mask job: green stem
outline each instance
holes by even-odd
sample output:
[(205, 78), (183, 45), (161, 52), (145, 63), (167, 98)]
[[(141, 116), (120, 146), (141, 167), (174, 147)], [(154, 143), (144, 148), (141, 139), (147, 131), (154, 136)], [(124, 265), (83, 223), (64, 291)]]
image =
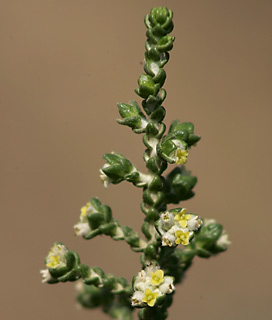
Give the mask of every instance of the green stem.
[(168, 35), (173, 30), (172, 11), (163, 7), (152, 9), (151, 14), (146, 16), (145, 23), (147, 27), (147, 34), (144, 68), (145, 73), (140, 76), (138, 82), (139, 88), (134, 91), (141, 97), (145, 99), (142, 102), (142, 106), (148, 117), (146, 129), (146, 133), (143, 138), (144, 143), (147, 148), (144, 154), (144, 160), (148, 169), (147, 180), (148, 182), (143, 191), (143, 200), (141, 208), (146, 217), (144, 221), (150, 225), (143, 224), (143, 231), (149, 240), (148, 245), (144, 251), (144, 264), (150, 261), (158, 260), (159, 245), (154, 224), (159, 218), (159, 213), (166, 210), (165, 189), (165, 179), (161, 176), (167, 167), (167, 162), (160, 157), (157, 153), (157, 146), (160, 142), (162, 138), (166, 128), (163, 122), (165, 115), (165, 110), (162, 104), (166, 96), (166, 92), (162, 87), (166, 78), (166, 74), (163, 68), (169, 59), (169, 55), (168, 51), (172, 49), (174, 38)]

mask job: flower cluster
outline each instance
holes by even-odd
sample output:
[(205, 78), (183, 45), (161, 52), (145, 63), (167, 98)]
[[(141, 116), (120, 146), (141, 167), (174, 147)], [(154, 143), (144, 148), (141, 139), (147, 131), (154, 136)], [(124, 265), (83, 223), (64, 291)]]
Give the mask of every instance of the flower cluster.
[(190, 241), (193, 237), (195, 231), (196, 231), (200, 228), (202, 224), (202, 220), (197, 217), (199, 216), (192, 214), (187, 214), (185, 208), (176, 208), (178, 209), (173, 209), (162, 214), (161, 214), (160, 218), (157, 223), (157, 229), (162, 237), (162, 246), (169, 246), (171, 247), (180, 244), (184, 245), (188, 245)]
[(81, 208), (80, 219), (80, 221), (75, 225), (74, 226), (75, 232), (77, 236), (86, 236), (91, 230), (88, 222), (87, 215), (98, 211), (92, 206), (93, 205), (89, 202), (87, 202), (86, 205)]
[(66, 254), (68, 251), (66, 247), (61, 243), (55, 243), (54, 245), (49, 252), (46, 258), (45, 257), (45, 262), (47, 269), (42, 270), (40, 271), (42, 276), (42, 283), (53, 283), (57, 280), (53, 277), (50, 271), (56, 272), (58, 270), (62, 270), (66, 268)]
[(159, 268), (161, 267), (151, 264), (144, 269), (146, 270), (142, 270), (134, 280), (133, 287), (134, 291), (133, 295), (131, 299), (133, 307), (145, 307), (147, 304), (149, 307), (153, 307), (158, 299), (168, 294), (172, 293), (175, 289), (173, 284), (174, 278), (169, 276), (164, 276), (164, 271)]
[(187, 143), (183, 140), (182, 141), (183, 136), (175, 136), (174, 134), (170, 134), (166, 136), (165, 136), (163, 140), (157, 147), (158, 154), (166, 161), (170, 163), (182, 164), (186, 164), (187, 163), (188, 153), (188, 147)]
[(187, 162), (188, 152), (186, 148), (185, 144), (182, 143), (178, 140), (173, 140), (173, 141), (177, 148), (173, 153), (173, 157), (175, 158), (175, 163), (178, 164), (186, 164)]
[(104, 187), (108, 187), (110, 183), (114, 184), (118, 184), (124, 180), (131, 182), (135, 182), (139, 179), (139, 174), (135, 166), (131, 165), (133, 164), (121, 154), (114, 152), (113, 152), (102, 155), (106, 162), (100, 170), (100, 177), (102, 184), (103, 182)]
[[(215, 244), (217, 248), (221, 251), (223, 251), (227, 249), (231, 243), (231, 240), (230, 242), (229, 237), (225, 230), (222, 230), (222, 231), (218, 239), (217, 239)], [(204, 223), (205, 227), (210, 226), (217, 223), (216, 222), (214, 219), (205, 219)]]
[(78, 255), (73, 251), (68, 250), (68, 248), (60, 242), (56, 242), (51, 249), (45, 259), (46, 269), (40, 271), (42, 275), (42, 283), (55, 283), (60, 282), (73, 281), (78, 280), (81, 276), (79, 268), (80, 264), (80, 260)]

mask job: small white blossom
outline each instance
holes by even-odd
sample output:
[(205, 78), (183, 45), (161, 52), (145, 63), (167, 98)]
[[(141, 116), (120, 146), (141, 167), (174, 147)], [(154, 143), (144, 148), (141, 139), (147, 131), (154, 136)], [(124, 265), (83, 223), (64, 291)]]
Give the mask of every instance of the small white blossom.
[(75, 225), (74, 226), (75, 232), (77, 236), (84, 236), (88, 234), (91, 230), (88, 222), (87, 215), (96, 212), (96, 210), (90, 202), (89, 201), (86, 205), (81, 208), (80, 219), (80, 221)]
[(143, 282), (140, 278), (138, 281), (138, 278), (135, 282), (134, 286), (135, 290), (144, 291), (146, 289), (147, 285), (146, 280), (144, 281)]
[(88, 223), (76, 223), (78, 224), (74, 225), (74, 228), (77, 236), (83, 236), (87, 235), (90, 231), (90, 228)]
[(175, 246), (175, 242), (176, 238), (175, 235), (170, 234), (170, 232), (166, 232), (162, 237), (162, 246), (168, 246), (170, 247)]
[(155, 273), (156, 272), (160, 269), (158, 265), (155, 265), (151, 263), (151, 264), (146, 267), (145, 270), (147, 277), (151, 277), (151, 273)]
[(103, 184), (106, 189), (111, 183), (112, 181), (113, 180), (109, 178), (102, 170), (105, 168), (110, 166), (110, 165), (106, 163), (106, 164), (103, 165), (102, 169), (98, 170), (100, 171), (100, 177), (101, 181)]
[(164, 212), (166, 213), (161, 214), (160, 219), (160, 221), (162, 229), (167, 230), (171, 228), (174, 224), (175, 220), (174, 221), (174, 216), (168, 212)]
[(66, 266), (66, 260), (65, 255), (68, 251), (66, 247), (60, 243), (55, 243), (53, 247), (51, 249), (46, 258), (46, 266), (49, 268), (58, 268)]
[(187, 224), (187, 228), (191, 231), (195, 231), (199, 229), (203, 223), (201, 219), (197, 218), (199, 217), (195, 215), (193, 216), (192, 214), (192, 218), (189, 220), (188, 220)]
[(177, 164), (184, 164), (187, 162), (188, 152), (186, 148), (186, 145), (179, 140), (176, 139), (172, 140), (174, 144), (175, 144), (177, 148), (170, 156), (171, 158), (175, 158), (174, 159)]
[(172, 293), (175, 289), (174, 285), (173, 284), (173, 278), (171, 277), (165, 277), (164, 282), (160, 285), (159, 290), (160, 290), (162, 294), (168, 294)]
[(231, 241), (229, 241), (228, 236), (228, 235), (224, 230), (223, 232), (219, 238), (216, 242), (216, 245), (224, 249), (228, 249), (227, 248), (231, 243)]
[(48, 269), (42, 269), (44, 270), (40, 270), (40, 272), (42, 276), (42, 283), (47, 283), (54, 279), (51, 275)]
[(133, 307), (134, 307), (138, 306), (136, 307), (144, 306), (145, 303), (142, 301), (144, 297), (144, 292), (142, 291), (135, 291), (133, 294), (133, 296), (131, 298), (132, 303), (131, 303)]

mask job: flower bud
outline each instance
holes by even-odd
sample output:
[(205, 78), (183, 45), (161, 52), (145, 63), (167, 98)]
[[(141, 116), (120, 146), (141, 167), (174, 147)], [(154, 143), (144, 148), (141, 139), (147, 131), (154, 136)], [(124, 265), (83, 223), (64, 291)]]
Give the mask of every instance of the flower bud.
[(196, 254), (201, 257), (207, 258), (220, 252), (225, 251), (230, 244), (231, 244), (226, 233), (223, 229), (222, 225), (218, 224), (215, 220), (211, 219), (206, 219), (203, 226), (200, 231), (196, 236), (195, 240)]
[(132, 101), (128, 104), (118, 103), (119, 112), (122, 118), (121, 120), (117, 120), (118, 124), (126, 125), (130, 127), (134, 130), (135, 133), (141, 133), (145, 131), (145, 128), (147, 124), (147, 121), (139, 106), (136, 101)]
[(102, 168), (100, 171), (101, 173), (100, 177), (105, 187), (107, 187), (109, 183), (117, 184), (127, 178), (125, 177), (133, 172), (131, 171), (135, 171), (136, 169), (131, 163), (131, 162), (122, 155), (118, 153), (112, 152), (113, 153), (106, 154), (102, 157), (106, 160), (106, 163)]
[(79, 304), (83, 307), (88, 308), (94, 308), (100, 306), (105, 299), (105, 295), (103, 295), (103, 291), (99, 288), (98, 288), (93, 285), (87, 285), (81, 282), (78, 282), (75, 287), (77, 296), (77, 300)]
[(80, 265), (80, 261), (78, 255), (74, 252), (68, 250), (62, 243), (58, 242), (54, 244), (54, 245), (49, 252), (45, 260), (45, 262), (47, 269), (41, 270), (42, 278), (42, 282), (53, 283), (70, 281), (74, 281), (80, 278), (80, 274), (76, 268)]
[(172, 20), (173, 14), (171, 10), (169, 10), (165, 7), (156, 7), (151, 10), (150, 15), (147, 15), (145, 19), (145, 23), (148, 28), (152, 28), (153, 33), (157, 35), (163, 35), (169, 33), (173, 30), (173, 24)]
[(175, 38), (171, 36), (167, 35), (163, 37), (159, 40), (158, 45), (158, 49), (160, 52), (164, 52), (169, 51), (173, 48), (173, 43)]
[(102, 278), (104, 275), (104, 273), (102, 269), (98, 268), (91, 268), (87, 266), (83, 265), (82, 264), (81, 269), (82, 277), (85, 284), (98, 286), (102, 284)]
[(158, 154), (165, 160), (170, 163), (183, 164), (185, 164), (187, 161), (188, 154), (186, 142), (172, 135), (170, 136), (166, 136), (161, 143), (158, 144), (157, 147)]
[(154, 96), (155, 97), (159, 91), (160, 87), (160, 85), (155, 83), (152, 77), (149, 75), (142, 74), (139, 78), (138, 81), (139, 88), (135, 89), (135, 91), (138, 95), (144, 99), (146, 99), (150, 96)]
[(221, 235), (217, 241), (216, 242), (215, 247), (218, 252), (219, 252), (227, 250), (228, 247), (231, 243), (231, 241), (229, 241), (228, 235), (224, 229)]
[(178, 120), (176, 120), (172, 122), (172, 123), (169, 130), (169, 133), (172, 133), (176, 135), (182, 134), (183, 136), (183, 140), (187, 143), (188, 147), (190, 147), (194, 145), (200, 140), (200, 136), (198, 136), (194, 135), (194, 125), (191, 123), (187, 122), (181, 123), (179, 125)]
[(91, 239), (99, 234), (106, 233), (106, 226), (110, 225), (112, 221), (112, 215), (111, 210), (108, 206), (104, 205), (96, 198), (92, 198), (86, 205), (81, 208), (80, 219), (78, 223), (74, 227), (77, 236), (81, 236), (85, 239)]

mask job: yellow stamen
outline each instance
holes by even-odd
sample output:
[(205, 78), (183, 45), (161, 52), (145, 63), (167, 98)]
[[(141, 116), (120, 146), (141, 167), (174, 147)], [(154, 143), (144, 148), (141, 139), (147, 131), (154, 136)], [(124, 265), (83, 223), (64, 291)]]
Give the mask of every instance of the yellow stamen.
[(155, 301), (158, 295), (158, 293), (153, 292), (149, 289), (146, 289), (145, 291), (145, 295), (143, 299), (142, 298), (142, 302), (146, 302), (150, 307), (153, 307), (155, 303)]
[(154, 273), (152, 272), (150, 272), (152, 279), (151, 278), (151, 283), (154, 285), (158, 285), (164, 282), (164, 274), (163, 270), (158, 270), (158, 271)]
[(87, 210), (90, 205), (90, 202), (88, 202), (85, 207), (84, 205), (81, 209), (81, 215), (82, 217), (86, 217), (87, 215)]
[(188, 151), (186, 150), (177, 149), (176, 157), (177, 157), (176, 163), (179, 164), (185, 164), (187, 163)]
[(177, 239), (176, 239), (175, 243), (178, 244), (188, 245), (189, 243), (189, 232), (184, 232), (180, 230), (178, 230), (177, 232), (176, 230), (176, 235)]
[(47, 267), (52, 268), (60, 264), (60, 256), (58, 255), (53, 255), (49, 257), (49, 261), (46, 265)]
[(175, 220), (180, 222), (181, 227), (187, 227), (187, 221), (191, 219), (191, 215), (190, 214), (186, 214), (186, 210), (184, 207), (179, 213), (175, 215)]

